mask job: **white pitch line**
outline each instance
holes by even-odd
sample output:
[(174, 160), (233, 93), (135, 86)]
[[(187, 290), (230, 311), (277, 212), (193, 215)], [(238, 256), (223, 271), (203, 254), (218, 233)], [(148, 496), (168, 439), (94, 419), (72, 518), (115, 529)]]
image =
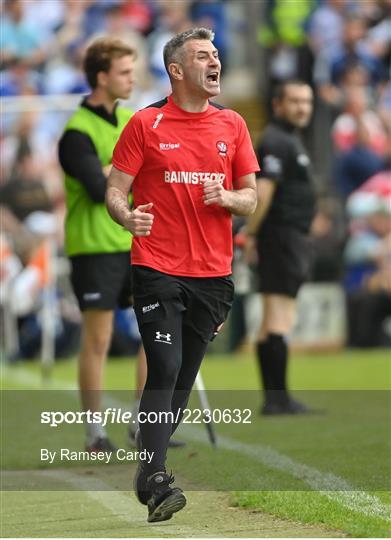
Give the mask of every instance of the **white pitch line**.
[(0, 377), (6, 379), (11, 380), (18, 385), (25, 386), (29, 389), (33, 388), (44, 391), (57, 390), (65, 390), (78, 391), (78, 387), (76, 383), (72, 384), (58, 379), (49, 379), (48, 381), (44, 381), (41, 374), (39, 375), (17, 365), (10, 367), (2, 365), (0, 368)]
[[(331, 473), (324, 473), (313, 467), (297, 462), (267, 446), (258, 444), (254, 445), (219, 435), (218, 440), (219, 447), (245, 455), (269, 468), (283, 472), (301, 480), (322, 495), (357, 513), (372, 517), (380, 518), (388, 522), (391, 522), (391, 505), (385, 504), (377, 497), (356, 489), (345, 480)], [(14, 380), (20, 384), (42, 388), (42, 380), (39, 376), (28, 371), (19, 369), (15, 372), (12, 368), (3, 368), (5, 376)], [(195, 427), (182, 426), (182, 431), (191, 440), (209, 445), (204, 431)], [(56, 379), (52, 379), (50, 386), (57, 389), (70, 389), (75, 390), (75, 386)], [(129, 406), (117, 399), (107, 396), (107, 400), (112, 406), (123, 407)]]
[[(380, 518), (391, 522), (391, 505), (382, 503), (378, 497), (369, 494), (364, 491), (356, 489), (345, 480), (331, 473), (324, 473), (312, 467), (299, 463), (267, 446), (259, 444), (255, 445), (245, 443), (223, 436), (219, 435), (217, 439), (218, 447), (243, 454), (271, 469), (277, 470), (299, 479), (321, 494), (351, 510), (368, 516)], [(192, 426), (191, 428), (183, 429), (183, 433), (191, 440), (209, 445), (210, 444), (203, 431)]]
[(39, 477), (43, 476), (69, 485), (78, 491), (86, 492), (86, 495), (100, 503), (114, 515), (125, 521), (133, 524), (137, 521), (146, 522), (146, 513), (139, 503), (136, 502), (133, 497), (124, 495), (116, 491), (112, 491), (112, 488), (106, 483), (99, 479), (93, 478), (86, 478), (65, 470), (63, 471), (57, 470), (47, 471), (33, 471)]
[[(116, 491), (104, 481), (94, 478), (85, 478), (69, 472), (57, 470), (49, 471), (33, 471), (39, 477), (45, 476), (51, 479), (68, 484), (78, 491), (83, 491), (90, 498), (98, 502), (104, 507), (114, 516), (130, 524), (134, 527), (136, 525), (142, 529), (147, 530), (153, 527), (153, 533), (160, 532), (165, 535), (170, 534), (170, 528), (174, 534), (178, 527), (178, 523), (165, 523), (162, 525), (155, 523), (152, 525), (147, 523), (147, 507), (140, 504), (136, 499), (133, 493), (126, 494)], [(180, 523), (181, 532), (185, 536), (190, 535), (194, 531), (194, 527), (185, 525)]]

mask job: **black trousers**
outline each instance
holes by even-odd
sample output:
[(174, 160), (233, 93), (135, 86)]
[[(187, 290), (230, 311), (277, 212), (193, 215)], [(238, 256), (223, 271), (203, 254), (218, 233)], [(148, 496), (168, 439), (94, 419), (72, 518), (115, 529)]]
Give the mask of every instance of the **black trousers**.
[(144, 465), (149, 474), (164, 470), (169, 439), (181, 421), (183, 410), (187, 405), (194, 382), (207, 348), (208, 342), (215, 337), (227, 316), (233, 300), (233, 285), (230, 277), (202, 278), (191, 278), (167, 275), (149, 268), (133, 266), (134, 306), (147, 358), (148, 374), (139, 409), (139, 421), (143, 448), (154, 454), (151, 463)]

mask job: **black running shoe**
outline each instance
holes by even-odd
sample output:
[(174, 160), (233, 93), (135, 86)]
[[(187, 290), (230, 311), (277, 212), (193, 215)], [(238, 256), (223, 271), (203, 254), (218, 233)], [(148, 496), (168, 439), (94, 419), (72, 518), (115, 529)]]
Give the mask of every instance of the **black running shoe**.
[(178, 448), (185, 447), (187, 443), (185, 441), (176, 439), (170, 439), (168, 445), (169, 448)]
[(185, 507), (187, 501), (185, 496), (180, 488), (171, 488), (170, 486), (174, 481), (174, 477), (164, 472), (157, 472), (148, 478), (147, 487), (151, 492), (151, 496), (148, 502), (148, 522), (157, 522), (171, 519), (172, 515)]
[(97, 452), (102, 451), (115, 452), (119, 449), (106, 437), (98, 437), (92, 444), (88, 445), (86, 445), (86, 451), (89, 452)]
[(266, 416), (279, 415), (288, 415), (309, 414), (311, 411), (307, 406), (300, 402), (291, 398), (290, 398), (285, 402), (267, 402), (262, 406), (261, 410), (261, 414)]
[[(136, 437), (137, 431), (132, 430), (134, 429), (129, 429), (128, 434), (128, 442), (129, 446), (138, 448), (137, 446)], [(170, 439), (168, 446), (170, 448), (180, 448), (186, 446), (187, 443), (184, 441), (176, 439)]]

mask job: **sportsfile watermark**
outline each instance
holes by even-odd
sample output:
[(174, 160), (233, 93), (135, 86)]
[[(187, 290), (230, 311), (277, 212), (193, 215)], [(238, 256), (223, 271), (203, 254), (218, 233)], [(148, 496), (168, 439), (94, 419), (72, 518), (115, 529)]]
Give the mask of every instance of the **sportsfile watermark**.
[(42, 411), (40, 421), (41, 423), (55, 428), (64, 424), (100, 424), (103, 428), (110, 424), (145, 424), (168, 423), (172, 424), (182, 422), (183, 424), (222, 423), (240, 423), (247, 424), (251, 423), (252, 410), (248, 408), (241, 409), (237, 408), (231, 409), (227, 408), (221, 409), (179, 408), (176, 412), (168, 411), (150, 411), (147, 413), (143, 411), (139, 412), (135, 415), (130, 411), (114, 407), (109, 407), (102, 411)]
[(61, 448), (58, 450), (52, 450), (48, 448), (41, 448), (40, 453), (40, 458), (42, 463), (52, 464), (58, 461), (65, 462), (86, 462), (84, 463), (98, 462), (108, 464), (114, 460), (120, 462), (132, 461), (136, 462), (141, 461), (150, 464), (154, 456), (154, 452), (150, 452), (146, 450), (136, 451), (131, 451), (124, 448), (119, 448), (115, 450), (107, 451), (78, 451), (67, 448)]
[[(161, 392), (148, 396), (149, 409), (143, 407), (137, 416), (132, 409), (133, 391), (105, 391), (101, 411), (80, 411), (80, 392), (61, 390), (2, 390), (1, 395), (1, 437), (0, 441), (2, 490), (94, 490), (129, 491), (138, 462), (153, 463), (153, 452), (159, 451), (159, 433), (163, 432), (163, 423), (176, 429), (171, 440), (186, 442), (186, 447), (168, 449), (166, 467), (186, 482), (186, 489), (229, 491), (276, 491), (369, 492), (391, 491), (391, 394), (386, 390), (360, 391), (292, 391), (293, 398), (307, 408), (302, 414), (265, 408), (264, 395), (258, 390), (208, 390), (206, 394), (208, 408), (197, 391), (193, 392), (188, 403), (186, 392), (168, 396), (173, 409), (166, 411), (159, 409)], [(85, 447), (88, 422), (101, 424), (114, 447), (104, 451), (88, 451)], [(149, 433), (153, 436), (142, 449), (136, 448), (134, 437), (138, 424), (144, 433)], [(91, 479), (99, 480), (96, 488), (90, 483)], [(177, 411), (176, 404), (187, 403)]]

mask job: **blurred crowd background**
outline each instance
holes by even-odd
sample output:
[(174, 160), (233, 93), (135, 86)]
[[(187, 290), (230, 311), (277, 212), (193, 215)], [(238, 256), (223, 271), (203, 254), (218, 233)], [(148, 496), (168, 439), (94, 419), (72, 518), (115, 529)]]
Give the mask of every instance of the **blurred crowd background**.
[[(223, 81), (220, 102), (238, 111), (246, 119), (255, 145), (269, 117), (271, 88), (280, 81), (296, 77), (309, 82), (315, 91), (315, 115), (303, 138), (313, 160), (319, 207), (312, 229), (316, 255), (310, 285), (303, 291), (296, 333), (297, 345), (317, 348), (390, 346), (391, 342), (391, 94), (390, 74), (391, 0), (1, 0), (0, 62), (1, 128), (0, 152), (1, 258), (1, 324), (5, 355), (10, 359), (39, 356), (45, 331), (54, 338), (56, 356), (66, 356), (76, 351), (79, 337), (79, 314), (68, 285), (68, 267), (63, 251), (64, 194), (62, 174), (57, 157), (57, 143), (67, 118), (89, 90), (82, 69), (82, 57), (89, 42), (100, 35), (116, 35), (138, 49), (138, 83), (128, 104), (134, 111), (167, 95), (170, 90), (162, 59), (162, 47), (171, 36), (194, 25), (213, 28), (223, 67)], [(236, 300), (228, 328), (216, 348), (231, 351), (250, 343), (254, 309), (260, 317), (259, 304), (254, 303), (256, 287), (253, 270), (243, 260), (243, 221), (234, 219)], [(138, 333), (132, 313), (118, 313), (111, 354), (129, 354), (137, 347)]]

